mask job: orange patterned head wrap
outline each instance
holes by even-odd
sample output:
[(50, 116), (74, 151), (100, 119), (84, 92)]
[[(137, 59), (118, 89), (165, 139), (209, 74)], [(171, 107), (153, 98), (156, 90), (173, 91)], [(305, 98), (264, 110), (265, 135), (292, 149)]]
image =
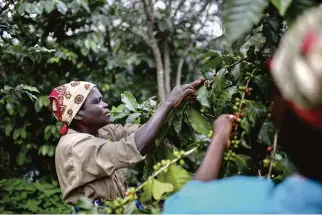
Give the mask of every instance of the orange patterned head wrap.
[(53, 114), (59, 121), (63, 123), (63, 124), (60, 130), (60, 135), (65, 135), (68, 130), (68, 126), (72, 121), (75, 116), (79, 110), (89, 94), (91, 90), (95, 85), (91, 83), (87, 82), (79, 81), (73, 81), (71, 82), (57, 87), (53, 90), (49, 96), (51, 106)]

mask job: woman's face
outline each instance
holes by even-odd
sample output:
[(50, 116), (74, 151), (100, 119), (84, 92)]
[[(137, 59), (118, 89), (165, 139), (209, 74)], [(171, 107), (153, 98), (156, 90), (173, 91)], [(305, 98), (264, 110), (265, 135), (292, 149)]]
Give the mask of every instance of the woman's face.
[(81, 122), (84, 126), (98, 129), (103, 127), (109, 123), (110, 119), (110, 113), (109, 115), (110, 110), (108, 108), (108, 104), (103, 101), (102, 100), (102, 95), (99, 91), (97, 87), (94, 87), (89, 94), (86, 99), (81, 109), (78, 113), (82, 118)]

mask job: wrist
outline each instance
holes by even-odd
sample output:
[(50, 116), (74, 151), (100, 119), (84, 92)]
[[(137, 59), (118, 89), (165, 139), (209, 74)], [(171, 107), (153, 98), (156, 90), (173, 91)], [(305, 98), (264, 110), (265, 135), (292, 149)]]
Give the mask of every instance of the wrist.
[(166, 101), (162, 103), (160, 107), (163, 109), (168, 110), (166, 111), (171, 111), (173, 108), (173, 106), (171, 102), (167, 101)]
[(218, 143), (224, 147), (226, 146), (227, 142), (229, 139), (229, 134), (226, 132), (216, 132), (213, 137), (211, 143), (214, 144), (216, 143), (217, 145)]

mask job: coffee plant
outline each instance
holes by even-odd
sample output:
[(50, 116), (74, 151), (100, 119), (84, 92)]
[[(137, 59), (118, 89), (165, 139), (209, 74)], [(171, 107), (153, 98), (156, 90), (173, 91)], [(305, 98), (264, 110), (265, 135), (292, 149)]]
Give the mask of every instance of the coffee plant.
[[(128, 190), (124, 199), (118, 198), (113, 201), (106, 202), (107, 207), (94, 207), (90, 200), (82, 198), (78, 204), (84, 212), (93, 213), (114, 213), (118, 214), (127, 213), (161, 213), (163, 201), (170, 195), (180, 190), (187, 181), (192, 180), (194, 174), (202, 161), (213, 133), (212, 124), (216, 118), (222, 114), (234, 114), (235, 118), (229, 146), (225, 153), (220, 174), (220, 178), (238, 175), (246, 175), (264, 177), (277, 183), (295, 170), (292, 166), (282, 148), (277, 144), (276, 133), (270, 112), (272, 107), (271, 96), (272, 81), (269, 75), (268, 62), (285, 31), (303, 11), (315, 5), (315, 0), (227, 0), (223, 2), (222, 19), (227, 43), (224, 50), (210, 50), (203, 54), (201, 72), (207, 80), (199, 90), (195, 102), (187, 101), (171, 112), (156, 142), (144, 162), (137, 165), (132, 171), (129, 180), (131, 186)], [(65, 213), (67, 209), (58, 198), (57, 183), (50, 183), (26, 182), (19, 179), (12, 181), (5, 179), (0, 181), (1, 194), (8, 196), (24, 195), (16, 198), (2, 198), (0, 212), (5, 213), (13, 212), (44, 213)], [(121, 96), (122, 104), (111, 109), (113, 123), (128, 123), (143, 124), (152, 116), (159, 104), (157, 98), (153, 97), (141, 103), (129, 92), (124, 92)], [(22, 85), (15, 90), (9, 87), (2, 89), (1, 94), (14, 94), (14, 99), (2, 98), (0, 102), (6, 106), (1, 109), (8, 111), (8, 121), (11, 115), (25, 115), (24, 107), (20, 106), (16, 96), (20, 97), (21, 89), (28, 96), (34, 98), (30, 92), (36, 92), (36, 90)], [(26, 135), (25, 128), (15, 121), (12, 127), (10, 122), (2, 126), (7, 136), (12, 136), (16, 143), (20, 145), (23, 141), (31, 139), (33, 135)], [(39, 148), (31, 144), (24, 144), (25, 147), (37, 149), (39, 154), (53, 156), (55, 147), (51, 144), (42, 144)], [(47, 125), (44, 134), (46, 140), (59, 138), (56, 133), (58, 125)], [(29, 163), (28, 149), (17, 155), (17, 164)], [(43, 107), (48, 107), (45, 97), (40, 97), (35, 106), (36, 111), (40, 112)], [(51, 59), (51, 63), (56, 63), (61, 60), (57, 57)], [(137, 207), (137, 200), (141, 202), (144, 208)], [(65, 12), (62, 1), (56, 1)], [(75, 61), (70, 53), (65, 50), (70, 58)], [(37, 195), (37, 200), (31, 197)], [(30, 125), (24, 122), (25, 127)], [(26, 200), (21, 202), (20, 198)]]
[[(294, 13), (300, 9), (309, 7), (314, 3), (307, 1), (271, 1), (261, 0), (253, 1), (245, 0), (241, 1), (232, 0), (224, 2), (223, 22), (226, 30), (229, 48), (225, 51), (219, 51), (211, 50), (203, 55), (203, 66), (202, 71), (207, 80), (199, 90), (195, 102), (186, 102), (171, 112), (159, 137), (154, 148), (148, 155), (144, 164), (137, 166), (144, 171), (138, 170), (135, 176), (143, 181), (139, 186), (130, 188), (125, 199), (117, 199), (112, 202), (107, 202), (108, 208), (102, 211), (109, 213), (159, 213), (162, 209), (162, 202), (171, 194), (178, 191), (188, 181), (192, 179), (206, 152), (210, 139), (214, 134), (211, 125), (218, 116), (229, 113), (235, 116), (229, 147), (225, 153), (220, 175), (221, 178), (237, 175), (246, 175), (264, 177), (277, 183), (286, 176), (292, 173), (294, 169), (283, 150), (277, 144), (277, 136), (270, 112), (272, 107), (271, 96), (272, 82), (270, 78), (268, 64), (270, 57), (287, 27), (292, 24)], [(154, 113), (157, 106), (156, 98), (152, 98), (140, 104), (131, 93), (125, 91), (121, 98), (123, 104), (112, 108), (113, 122), (118, 123), (135, 123), (142, 124)], [(140, 211), (135, 207), (134, 199), (139, 199), (146, 208)], [(257, 7), (248, 7), (254, 3)], [(264, 11), (264, 16), (260, 15)]]

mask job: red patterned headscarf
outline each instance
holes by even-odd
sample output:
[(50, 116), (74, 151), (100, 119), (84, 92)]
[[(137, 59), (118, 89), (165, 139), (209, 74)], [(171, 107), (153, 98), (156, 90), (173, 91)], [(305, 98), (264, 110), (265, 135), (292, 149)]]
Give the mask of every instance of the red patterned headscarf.
[(275, 83), (285, 100), (287, 100), (291, 108), (300, 118), (308, 123), (312, 126), (322, 130), (322, 23), (322, 12), (321, 8), (314, 8), (302, 15), (291, 28), (286, 32), (276, 53), (270, 62), (271, 73)]
[(63, 123), (63, 124), (60, 130), (60, 135), (65, 135), (68, 130), (68, 126), (72, 121), (86, 99), (91, 90), (95, 85), (91, 83), (87, 82), (79, 81), (74, 81), (69, 83), (68, 83), (55, 88), (49, 96), (51, 106), (53, 114), (59, 121)]

